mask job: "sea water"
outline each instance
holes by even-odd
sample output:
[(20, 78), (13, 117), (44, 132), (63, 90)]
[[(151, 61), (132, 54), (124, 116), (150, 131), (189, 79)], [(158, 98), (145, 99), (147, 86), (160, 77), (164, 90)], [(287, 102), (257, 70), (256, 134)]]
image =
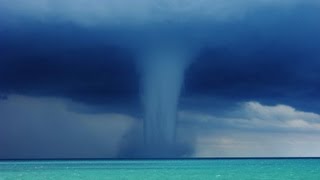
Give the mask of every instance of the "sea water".
[(214, 179), (221, 180), (320, 180), (320, 159), (215, 159), (197, 160), (112, 160), (78, 161), (0, 161), (0, 180), (20, 179), (33, 180), (60, 179), (89, 179), (140, 180), (144, 179), (153, 180), (163, 180), (167, 179), (182, 180), (210, 180)]

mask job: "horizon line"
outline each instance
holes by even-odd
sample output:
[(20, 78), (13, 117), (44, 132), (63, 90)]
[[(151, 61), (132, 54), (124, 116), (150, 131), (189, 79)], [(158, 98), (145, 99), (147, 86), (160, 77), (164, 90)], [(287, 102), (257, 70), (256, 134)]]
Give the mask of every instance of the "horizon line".
[(14, 159), (12, 158), (4, 159), (0, 159), (0, 162), (9, 161), (130, 161), (130, 160), (134, 161), (153, 160), (246, 160), (263, 159), (267, 160), (278, 159), (320, 159), (320, 157), (205, 157), (195, 158), (191, 157), (193, 158), (36, 158), (32, 159), (26, 158), (18, 158)]

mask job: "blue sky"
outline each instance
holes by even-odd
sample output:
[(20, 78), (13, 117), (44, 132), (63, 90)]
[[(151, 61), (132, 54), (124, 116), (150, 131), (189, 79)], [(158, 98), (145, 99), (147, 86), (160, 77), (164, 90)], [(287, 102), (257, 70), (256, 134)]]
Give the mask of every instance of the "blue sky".
[(281, 156), (320, 156), (320, 114), (319, 93), (320, 45), (319, 2), (310, 0), (276, 1), (272, 0), (210, 1), (141, 0), (137, 1), (115, 0), (103, 1), (73, 0), (61, 1), (37, 0), (27, 1), (12, 0), (0, 2), (0, 158), (74, 158), (133, 157), (141, 147), (142, 142), (143, 110), (141, 106), (141, 69), (137, 59), (137, 54), (151, 46), (168, 41), (187, 46), (189, 51), (193, 54), (191, 63), (185, 73), (184, 83), (179, 103), (177, 135), (177, 141), (182, 144), (180, 157)]

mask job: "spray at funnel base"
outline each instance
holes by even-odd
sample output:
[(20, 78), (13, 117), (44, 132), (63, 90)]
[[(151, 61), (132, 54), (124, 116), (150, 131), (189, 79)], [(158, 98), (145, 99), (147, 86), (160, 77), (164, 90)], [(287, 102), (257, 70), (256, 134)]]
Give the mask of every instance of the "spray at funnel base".
[(174, 150), (176, 145), (175, 140), (178, 102), (184, 77), (184, 72), (189, 63), (190, 56), (188, 51), (185, 51), (180, 48), (166, 48), (162, 47), (160, 48), (154, 48), (148, 51), (142, 56), (144, 73), (143, 80), (143, 99), (145, 112), (144, 123), (144, 135), (146, 151), (152, 153), (153, 156), (169, 156), (174, 154)]

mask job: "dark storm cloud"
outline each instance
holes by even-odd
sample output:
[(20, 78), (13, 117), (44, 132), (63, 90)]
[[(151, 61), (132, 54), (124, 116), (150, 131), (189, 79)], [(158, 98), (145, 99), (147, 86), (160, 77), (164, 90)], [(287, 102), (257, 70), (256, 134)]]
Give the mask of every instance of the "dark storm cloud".
[[(187, 73), (185, 93), (191, 95), (200, 93), (238, 98), (281, 97), (293, 97), (304, 98), (317, 97), (320, 86), (318, 80), (320, 76), (318, 72), (320, 53), (320, 25), (316, 21), (320, 18), (318, 6), (302, 5), (286, 10), (278, 7), (260, 8), (256, 11), (249, 11), (246, 16), (234, 21), (217, 21), (201, 31), (194, 28), (196, 34), (203, 33), (208, 39), (197, 42), (203, 47)], [(105, 27), (86, 27), (80, 26), (76, 23), (56, 22), (41, 22), (29, 20), (22, 21), (18, 23), (3, 21), (7, 26), (1, 29), (0, 54), (0, 89), (2, 93), (8, 94), (12, 93), (37, 95), (70, 97), (75, 100), (94, 103), (103, 102), (109, 99), (121, 99), (135, 98), (139, 97), (139, 76), (132, 51), (128, 47), (140, 46), (145, 37), (131, 32), (112, 31)], [(134, 42), (126, 41), (130, 46), (123, 46), (123, 36), (133, 36)], [(198, 22), (193, 26), (199, 26)], [(192, 28), (188, 22), (188, 27)]]
[(227, 41), (225, 45), (212, 48), (204, 49), (187, 73), (186, 89), (194, 93), (202, 93), (219, 95), (236, 98), (282, 97), (299, 98), (319, 98), (318, 92), (320, 87), (319, 81), (320, 77), (319, 71), (320, 67), (319, 58), (320, 60), (320, 24), (317, 22), (320, 17), (319, 8), (303, 6), (289, 12), (280, 12), (273, 9), (267, 9), (251, 16), (244, 20), (231, 26), (225, 28), (221, 36), (231, 35), (232, 41), (227, 37), (220, 37), (220, 42), (223, 38)]
[(70, 97), (76, 100), (99, 102), (107, 99), (118, 98), (131, 98), (138, 92), (138, 79), (135, 65), (132, 61), (132, 57), (128, 51), (108, 44), (108, 40), (100, 41), (98, 33), (92, 35), (80, 28), (64, 25), (60, 25), (56, 26), (52, 25), (44, 26), (38, 25), (17, 31), (0, 33), (2, 38), (0, 45), (0, 88), (3, 93), (58, 96)]
[[(199, 54), (186, 74), (184, 96), (181, 101), (182, 117), (178, 127), (183, 129), (183, 139), (194, 147), (197, 155), (211, 154), (220, 147), (231, 147), (233, 153), (242, 148), (231, 146), (238, 143), (238, 134), (234, 129), (240, 125), (254, 129), (267, 122), (268, 131), (285, 126), (302, 127), (306, 130), (319, 129), (318, 124), (313, 122), (314, 118), (319, 121), (320, 57), (320, 23), (319, 2), (311, 0), (285, 0), (281, 1), (261, 0), (222, 1), (218, 0), (190, 1), (110, 0), (105, 2), (84, 0), (29, 0), (31, 1), (13, 0), (0, 2), (0, 102), (4, 103), (1, 108), (0, 145), (6, 149), (1, 157), (18, 157), (19, 153), (27, 153), (29, 157), (36, 157), (31, 153), (38, 152), (40, 157), (68, 157), (115, 157), (120, 153), (132, 155), (139, 147), (135, 130), (131, 128), (131, 123), (140, 126), (141, 120), (139, 116), (125, 115), (107, 115), (105, 111), (116, 112), (115, 104), (120, 101), (127, 102), (139, 97), (139, 83), (140, 79), (134, 50), (140, 50), (149, 38), (161, 39), (161, 33), (168, 39), (173, 37), (186, 43), (198, 46)], [(240, 111), (250, 111), (230, 119), (229, 104), (235, 104), (242, 101), (247, 102), (252, 106), (240, 108)], [(228, 138), (216, 136), (213, 131), (223, 131), (227, 127), (221, 120), (230, 120), (229, 129), (234, 137)], [(258, 133), (249, 132), (250, 136), (256, 143), (248, 147), (247, 155), (256, 152), (255, 147), (262, 147), (261, 143), (267, 141), (254, 139)], [(268, 108), (275, 117), (284, 116), (279, 122), (269, 121), (268, 116), (262, 113)], [(53, 96), (60, 97), (62, 103), (56, 103), (56, 98), (40, 100), (31, 96)], [(69, 98), (78, 102), (71, 107), (64, 107)], [(312, 149), (318, 149), (300, 142), (299, 146), (288, 146)], [(111, 106), (86, 106), (108, 102)], [(319, 136), (310, 136), (309, 145)], [(289, 114), (276, 113), (284, 108)], [(109, 148), (119, 145), (123, 147), (114, 150)], [(205, 145), (219, 145), (197, 147), (199, 142)], [(221, 102), (207, 97), (219, 97)], [(263, 139), (271, 135), (267, 133), (261, 135)], [(264, 147), (262, 153), (271, 151)], [(74, 150), (84, 150), (75, 155)], [(43, 143), (47, 150), (40, 150)], [(275, 141), (272, 135), (270, 146)], [(278, 103), (287, 104), (278, 107)], [(296, 121), (296, 117), (305, 119)], [(256, 112), (256, 105), (261, 111)], [(257, 124), (255, 118), (261, 119)], [(199, 131), (191, 132), (198, 127)], [(21, 140), (26, 142), (20, 146)], [(198, 132), (199, 136), (191, 135)], [(101, 153), (96, 152), (102, 147)], [(224, 135), (228, 137), (229, 130)], [(260, 102), (254, 104), (252, 100)], [(198, 96), (204, 97), (202, 101)], [(304, 142), (304, 138), (299, 139)]]

